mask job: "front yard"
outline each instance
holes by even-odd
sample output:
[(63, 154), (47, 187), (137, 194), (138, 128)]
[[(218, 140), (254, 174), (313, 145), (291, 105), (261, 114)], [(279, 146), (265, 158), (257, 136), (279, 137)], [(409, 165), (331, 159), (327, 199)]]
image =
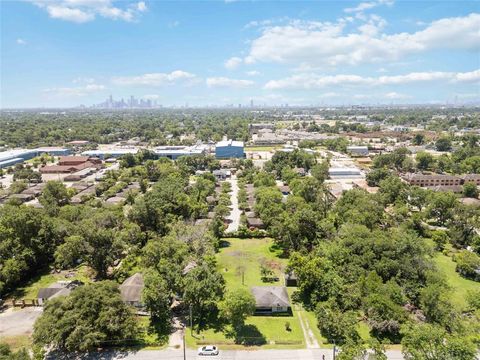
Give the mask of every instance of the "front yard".
[[(217, 255), (218, 268), (226, 280), (227, 291), (240, 288), (249, 289), (253, 286), (284, 286), (283, 273), (288, 261), (280, 257), (281, 251), (273, 246), (272, 240), (268, 238), (262, 239), (247, 239), (229, 238), (224, 240), (224, 246)], [(302, 348), (306, 347), (302, 329), (295, 308), (291, 316), (251, 316), (246, 320), (245, 332), (240, 335), (245, 338), (245, 342), (258, 344), (263, 348)], [(221, 345), (223, 349), (235, 349), (244, 348), (245, 345), (235, 344), (234, 339), (228, 338), (224, 333), (209, 329), (198, 334), (194, 332), (193, 337), (188, 329), (186, 340), (188, 347), (196, 347), (201, 344), (210, 343)], [(277, 279), (267, 282), (262, 281), (261, 274), (261, 268), (262, 264), (272, 270)], [(289, 322), (289, 331), (285, 324)], [(289, 288), (290, 296), (292, 292)]]

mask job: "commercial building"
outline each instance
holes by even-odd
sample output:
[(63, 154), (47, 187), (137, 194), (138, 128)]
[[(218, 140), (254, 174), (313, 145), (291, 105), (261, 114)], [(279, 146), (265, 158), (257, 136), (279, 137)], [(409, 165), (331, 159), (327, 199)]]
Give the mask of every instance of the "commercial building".
[(60, 158), (57, 165), (51, 165), (42, 167), (38, 170), (43, 174), (71, 173), (75, 173), (90, 168), (94, 169), (98, 169), (102, 167), (101, 159), (84, 156), (66, 156)]
[(118, 158), (128, 154), (134, 154), (138, 153), (139, 149), (137, 148), (127, 148), (123, 149), (119, 148), (114, 148), (116, 149), (98, 150), (90, 150), (82, 152), (81, 155), (86, 156), (92, 157), (96, 157), (103, 160), (107, 158)]
[(223, 141), (217, 143), (215, 149), (215, 154), (216, 158), (220, 159), (239, 158), (244, 158), (245, 156), (244, 147), (244, 143), (241, 141), (235, 141), (230, 139)]
[(165, 157), (174, 160), (182, 156), (188, 156), (201, 155), (206, 153), (207, 148), (203, 145), (196, 145), (194, 146), (164, 146), (155, 148), (153, 151), (157, 157)]
[(367, 156), (369, 153), (368, 147), (366, 146), (348, 146), (347, 148), (347, 152), (353, 155), (362, 156)]
[(422, 187), (454, 186), (460, 186), (466, 183), (470, 182), (480, 186), (480, 174), (451, 175), (443, 174), (435, 174), (429, 175), (410, 173), (402, 175), (402, 179), (409, 183), (410, 185), (414, 185)]
[(333, 167), (329, 169), (329, 177), (333, 179), (336, 178), (350, 178), (355, 177), (353, 178), (361, 177), (362, 173), (358, 168), (354, 167)]
[(0, 152), (0, 169), (8, 167), (31, 159), (35, 157), (45, 153), (53, 156), (57, 156), (66, 155), (70, 154), (70, 150), (65, 148), (55, 147), (41, 147), (34, 149), (17, 149)]

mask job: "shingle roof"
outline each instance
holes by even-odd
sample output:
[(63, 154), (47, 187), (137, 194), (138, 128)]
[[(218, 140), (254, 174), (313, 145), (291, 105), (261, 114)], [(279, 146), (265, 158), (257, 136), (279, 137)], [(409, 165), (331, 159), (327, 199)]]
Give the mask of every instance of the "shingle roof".
[(275, 286), (263, 286), (261, 287), (252, 287), (251, 291), (255, 299), (257, 307), (289, 307), (290, 305), (289, 299), (287, 291), (285, 287)]
[(130, 277), (125, 280), (119, 287), (121, 293), (121, 297), (123, 301), (128, 302), (141, 302), (142, 294), (144, 286), (144, 281), (142, 273), (136, 273)]

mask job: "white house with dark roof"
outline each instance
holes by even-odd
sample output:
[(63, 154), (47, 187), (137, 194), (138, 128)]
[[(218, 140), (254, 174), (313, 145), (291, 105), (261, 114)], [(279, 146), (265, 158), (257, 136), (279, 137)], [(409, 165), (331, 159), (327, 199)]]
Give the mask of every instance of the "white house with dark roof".
[(251, 292), (255, 299), (256, 305), (256, 314), (263, 314), (286, 313), (291, 311), (291, 307), (286, 287), (278, 286), (260, 286), (256, 287), (252, 287)]

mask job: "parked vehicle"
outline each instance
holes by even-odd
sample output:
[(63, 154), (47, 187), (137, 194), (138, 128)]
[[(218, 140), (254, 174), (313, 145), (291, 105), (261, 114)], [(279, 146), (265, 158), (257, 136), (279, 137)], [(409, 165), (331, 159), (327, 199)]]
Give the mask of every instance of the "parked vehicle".
[(215, 356), (219, 355), (219, 350), (216, 346), (210, 345), (206, 345), (208, 346), (204, 346), (198, 349), (198, 355)]

